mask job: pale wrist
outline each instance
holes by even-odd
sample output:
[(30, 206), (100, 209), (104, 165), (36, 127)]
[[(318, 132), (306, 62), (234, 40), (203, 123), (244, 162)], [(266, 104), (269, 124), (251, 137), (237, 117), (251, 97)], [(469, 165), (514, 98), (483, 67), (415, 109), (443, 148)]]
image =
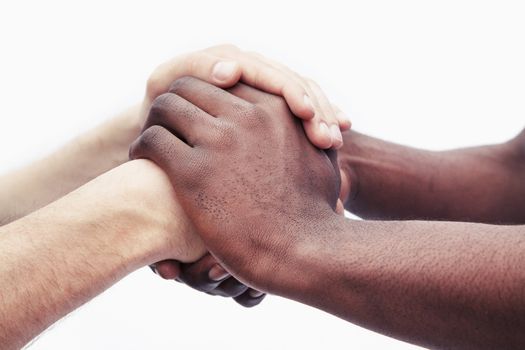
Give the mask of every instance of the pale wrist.
[(140, 159), (128, 162), (107, 173), (108, 183), (112, 188), (108, 206), (112, 208), (113, 214), (126, 225), (125, 230), (133, 242), (138, 242), (132, 247), (147, 248), (142, 251), (144, 262), (148, 264), (167, 259), (173, 259), (188, 262), (195, 261), (205, 253), (205, 248), (199, 236), (195, 234), (193, 226), (181, 207), (176, 198), (175, 192), (167, 176), (159, 167), (149, 160)]

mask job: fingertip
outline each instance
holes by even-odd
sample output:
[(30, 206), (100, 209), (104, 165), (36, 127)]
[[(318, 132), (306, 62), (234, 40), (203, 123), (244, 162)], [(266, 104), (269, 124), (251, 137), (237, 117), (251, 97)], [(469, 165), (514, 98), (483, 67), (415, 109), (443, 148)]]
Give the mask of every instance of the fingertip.
[(345, 121), (339, 121), (339, 127), (341, 132), (347, 131), (351, 129), (352, 125), (351, 121), (347, 120)]
[(283, 92), (283, 96), (292, 112), (295, 116), (303, 120), (309, 120), (313, 119), (315, 115), (315, 111), (313, 107), (312, 103), (309, 97), (303, 91), (298, 89), (284, 87)]
[[(239, 296), (234, 298), (235, 301), (242, 306), (248, 308), (254, 307), (262, 302), (266, 296), (266, 294), (264, 293), (259, 292), (252, 289), (250, 289), (247, 291)], [(251, 295), (256, 295), (254, 296)]]
[(340, 130), (342, 131), (346, 131), (350, 129), (352, 125), (352, 123), (349, 117), (337, 107), (334, 107), (334, 108), (336, 112), (335, 117), (338, 122)]
[(170, 280), (177, 278), (180, 274), (180, 267), (178, 262), (172, 261), (163, 261), (156, 264), (155, 265), (157, 273), (159, 276), (165, 279)]
[(234, 61), (218, 61), (214, 66), (211, 73), (211, 79), (214, 84), (220, 87), (230, 87), (236, 84), (240, 79), (242, 73), (241, 68), (238, 62)]
[(329, 127), (330, 131), (330, 134), (332, 138), (332, 146), (335, 150), (339, 148), (343, 145), (343, 141), (341, 132), (338, 124), (334, 124)]
[(343, 205), (344, 207), (344, 203), (347, 199), (350, 194), (351, 190), (351, 186), (352, 186), (350, 177), (346, 174), (346, 172), (341, 169), (340, 168), (341, 185), (339, 197), (339, 199)]
[(303, 122), (304, 128), (309, 140), (317, 147), (321, 149), (328, 149), (332, 147), (332, 137), (329, 128), (327, 124), (323, 122), (317, 123), (314, 121), (309, 120)]
[(314, 117), (315, 113), (315, 109), (313, 104), (310, 98), (307, 94), (304, 94), (303, 97), (303, 104), (304, 114), (309, 116), (310, 119)]
[(336, 213), (340, 215), (344, 215), (344, 206), (341, 200), (342, 199), (338, 199), (336, 205)]
[(208, 275), (208, 277), (213, 281), (221, 281), (231, 276), (220, 264), (216, 264), (209, 270)]

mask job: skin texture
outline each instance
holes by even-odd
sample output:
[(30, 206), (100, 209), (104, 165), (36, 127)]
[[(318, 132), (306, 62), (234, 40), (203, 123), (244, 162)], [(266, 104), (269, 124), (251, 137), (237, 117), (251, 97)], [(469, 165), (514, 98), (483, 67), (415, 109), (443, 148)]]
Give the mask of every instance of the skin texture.
[[(227, 92), (194, 78), (186, 77), (176, 81), (168, 93), (157, 98), (153, 104), (146, 125), (146, 130), (131, 148), (131, 158), (149, 158), (158, 163), (169, 175), (185, 208), (206, 240), (211, 253), (220, 252), (220, 261), (227, 270), (260, 271), (279, 267), (278, 259), (296, 237), (292, 233), (300, 231), (317, 222), (315, 218), (328, 216), (335, 213), (335, 207), (339, 192), (339, 173), (334, 152), (325, 152), (314, 147), (306, 138), (302, 127), (292, 115), (283, 99), (240, 84)], [(253, 250), (266, 252), (265, 261), (254, 260), (244, 252), (247, 245)], [(180, 135), (185, 142), (171, 134)], [(220, 185), (216, 184), (215, 178), (220, 179)]]
[[(4, 287), (0, 296), (0, 343), (2, 349), (19, 349), (34, 337), (56, 321), (106, 289), (128, 274), (141, 267), (162, 259), (175, 259), (187, 262), (195, 261), (205, 253), (205, 247), (176, 201), (169, 181), (164, 173), (151, 162), (141, 160), (124, 164), (99, 177), (55, 202), (23, 218), (0, 228), (0, 257), (1, 261), (0, 274)], [(166, 197), (167, 192), (173, 195)]]
[(372, 219), (416, 219), (462, 221), (501, 224), (525, 224), (525, 130), (513, 139), (502, 144), (436, 152), (416, 149), (395, 144), (350, 131), (344, 134), (345, 143), (339, 154), (340, 165), (343, 171), (343, 186), (342, 197), (348, 210), (363, 218)]
[[(49, 204), (109, 170), (127, 162), (129, 145), (139, 135), (153, 100), (168, 90), (170, 84), (179, 77), (191, 75), (221, 87), (231, 87), (241, 80), (260, 89), (284, 96), (296, 116), (302, 121), (311, 141), (319, 147), (340, 147), (342, 143), (340, 130), (347, 130), (351, 123), (342, 113), (331, 106), (326, 97), (315, 83), (300, 76), (286, 67), (254, 53), (243, 51), (232, 45), (220, 45), (178, 56), (158, 66), (147, 80), (144, 100), (98, 127), (79, 136), (54, 153), (19, 170), (0, 176), (0, 221), (0, 225), (8, 224)], [(155, 263), (156, 270), (165, 278), (174, 279), (182, 272), (181, 281), (185, 281), (195, 288), (213, 294), (235, 297), (236, 301), (246, 306), (256, 305), (263, 299), (259, 292), (248, 290), (239, 297), (236, 292), (240, 287), (232, 288), (228, 286), (239, 284), (231, 276), (223, 279), (218, 286), (217, 281), (209, 278), (209, 271), (202, 271), (203, 266), (215, 266), (208, 259), (194, 268), (187, 266), (182, 269), (174, 259)], [(320, 124), (326, 124), (328, 132), (324, 132)]]
[[(185, 210), (213, 255), (239, 280), (258, 289), (302, 302), (381, 333), (430, 348), (457, 349), (515, 349), (525, 347), (525, 254), (525, 227), (518, 225), (491, 225), (476, 223), (413, 221), (356, 221), (345, 219), (335, 213), (336, 198), (339, 194), (339, 173), (332, 164), (335, 159), (311, 146), (281, 99), (242, 85), (223, 91), (193, 78), (185, 78), (172, 85), (171, 94), (164, 94), (155, 101), (147, 122), (149, 127), (135, 143), (131, 151), (133, 157), (151, 159), (167, 173)], [(351, 194), (346, 204), (367, 190), (377, 189), (371, 200), (379, 200), (384, 184), (364, 177), (364, 173), (385, 162), (387, 169), (399, 169), (411, 157), (400, 149), (399, 162), (387, 163), (397, 155), (377, 159), (370, 168), (349, 166), (346, 161), (354, 156), (342, 153), (340, 163), (343, 168), (342, 197), (347, 198), (346, 192)], [(500, 183), (519, 184), (510, 177), (511, 173), (523, 179), (519, 169), (511, 166), (512, 172), (504, 171), (485, 150), (474, 157), (482, 178)], [(412, 172), (417, 165), (406, 166), (409, 180), (400, 175), (378, 175), (379, 180), (400, 181), (399, 186), (410, 181), (420, 188)], [(498, 221), (521, 223), (520, 214), (510, 210), (512, 214), (502, 211)], [(458, 173), (459, 163), (469, 160), (468, 156), (459, 161), (453, 155), (450, 170)], [(511, 141), (512, 154), (520, 154), (523, 149), (519, 142)], [(409, 212), (409, 205), (398, 202), (400, 215)], [(457, 186), (469, 184), (458, 175), (453, 177)], [(446, 209), (435, 215), (442, 218), (452, 214)], [(511, 204), (518, 186), (507, 194)], [(363, 192), (351, 193), (350, 182)], [(424, 213), (433, 207), (428, 205), (419, 212)], [(458, 211), (455, 215), (459, 219), (465, 212)], [(465, 211), (473, 218), (476, 211)], [(364, 160), (352, 164), (370, 164)], [(372, 145), (369, 150), (381, 152)], [(480, 165), (480, 158), (489, 162)], [(437, 202), (447, 199), (437, 196)], [(492, 178), (502, 175), (498, 182)]]

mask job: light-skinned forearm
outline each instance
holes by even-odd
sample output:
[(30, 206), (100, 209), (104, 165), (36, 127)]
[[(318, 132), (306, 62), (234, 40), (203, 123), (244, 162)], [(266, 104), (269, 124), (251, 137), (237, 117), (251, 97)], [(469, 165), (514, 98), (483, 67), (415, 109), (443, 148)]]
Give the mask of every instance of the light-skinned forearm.
[(127, 161), (129, 144), (137, 137), (140, 131), (139, 106), (135, 106), (97, 127), (77, 137), (50, 155), (29, 165), (0, 177), (0, 190), (3, 194), (0, 200), (0, 225), (8, 223), (50, 203), (103, 173)]
[(421, 150), (394, 144), (351, 131), (346, 133), (344, 137), (345, 143), (339, 154), (340, 163), (344, 173), (352, 179), (351, 192), (345, 203), (346, 208), (359, 216), (370, 219), (422, 219), (517, 224), (525, 223), (525, 132), (512, 141), (500, 145), (477, 147), (439, 152)]
[(192, 261), (202, 255), (204, 249), (198, 245), (199, 239), (187, 239), (191, 233), (191, 228), (177, 204), (169, 194), (172, 190), (169, 181), (161, 170), (148, 161), (134, 161), (121, 166), (85, 185), (55, 202), (19, 220), (0, 228), (0, 278), (3, 287), (0, 296), (0, 349), (18, 349), (54, 322), (104, 290), (129, 273), (140, 267), (168, 258)]
[(430, 348), (453, 349), (516, 349), (525, 347), (525, 257), (525, 227), (443, 222), (408, 221), (404, 222), (358, 221), (335, 218), (326, 233), (309, 235), (309, 239), (296, 245), (278, 271), (271, 271), (269, 291), (313, 306), (375, 331)]

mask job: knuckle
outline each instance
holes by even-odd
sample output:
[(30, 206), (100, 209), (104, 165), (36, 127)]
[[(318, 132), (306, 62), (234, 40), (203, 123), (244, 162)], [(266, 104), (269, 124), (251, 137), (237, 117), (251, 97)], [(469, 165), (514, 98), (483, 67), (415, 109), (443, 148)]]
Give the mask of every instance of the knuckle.
[(132, 159), (148, 158), (148, 154), (151, 147), (151, 139), (149, 135), (150, 131), (150, 127), (140, 135), (133, 143), (130, 147), (129, 152), (129, 158)]
[(143, 153), (148, 151), (154, 149), (161, 133), (163, 128), (157, 125), (153, 125), (144, 131), (135, 144), (135, 148), (139, 153)]
[(155, 114), (162, 113), (170, 106), (172, 99), (172, 94), (168, 93), (164, 93), (154, 99), (150, 108), (150, 114)]
[(177, 94), (182, 92), (188, 85), (194, 84), (197, 80), (196, 78), (189, 76), (183, 76), (174, 81), (170, 86), (169, 91)]
[(160, 123), (163, 118), (173, 105), (173, 94), (169, 93), (164, 93), (154, 99), (152, 103), (148, 114), (148, 118), (145, 125), (155, 125)]

